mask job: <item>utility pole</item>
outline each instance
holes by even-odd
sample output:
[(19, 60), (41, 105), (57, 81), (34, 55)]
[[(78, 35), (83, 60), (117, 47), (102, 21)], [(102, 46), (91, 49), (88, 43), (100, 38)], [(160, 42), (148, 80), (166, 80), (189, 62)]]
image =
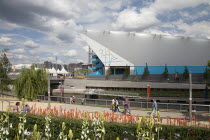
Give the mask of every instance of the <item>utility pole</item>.
[(57, 55), (56, 58), (56, 74), (57, 72), (57, 68), (58, 70), (57, 63)]
[(48, 73), (48, 109), (50, 109), (50, 73)]
[(189, 117), (191, 123), (192, 109), (192, 75), (190, 71), (189, 76)]

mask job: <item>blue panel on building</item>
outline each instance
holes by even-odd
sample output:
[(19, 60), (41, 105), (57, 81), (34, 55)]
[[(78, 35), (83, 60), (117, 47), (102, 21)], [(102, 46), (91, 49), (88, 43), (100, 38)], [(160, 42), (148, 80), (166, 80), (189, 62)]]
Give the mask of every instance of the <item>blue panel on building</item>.
[[(162, 74), (164, 72), (165, 66), (148, 66), (148, 67), (150, 74)], [(168, 73), (170, 74), (179, 73), (183, 73), (184, 71), (184, 67), (186, 66), (167, 66), (168, 70)], [(189, 71), (189, 72), (194, 73), (203, 73), (205, 70), (206, 66), (187, 66)], [(137, 75), (142, 75), (144, 71), (145, 66), (135, 66), (134, 70), (134, 74)]]
[(99, 75), (103, 75), (103, 70), (99, 70), (90, 74), (88, 75), (90, 76)]

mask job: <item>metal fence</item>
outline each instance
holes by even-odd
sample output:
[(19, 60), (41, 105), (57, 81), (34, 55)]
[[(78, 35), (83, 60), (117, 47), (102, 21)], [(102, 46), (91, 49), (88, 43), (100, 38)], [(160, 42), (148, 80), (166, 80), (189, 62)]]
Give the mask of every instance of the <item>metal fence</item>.
[[(188, 111), (189, 107), (189, 104), (171, 103), (162, 103), (158, 102), (158, 109), (163, 110), (169, 111), (172, 110), (176, 110), (181, 112), (186, 111)], [(79, 98), (75, 98), (75, 103), (77, 104), (81, 104), (82, 100), (84, 99), (84, 104), (88, 105), (101, 106), (111, 106), (111, 100), (98, 99)], [(147, 109), (151, 109), (153, 103), (149, 101), (141, 102), (134, 101), (130, 101), (130, 107), (132, 108)], [(210, 113), (210, 105), (196, 104), (192, 104), (192, 108), (198, 112), (203, 112)], [(51, 101), (62, 102), (69, 104), (70, 102), (70, 97), (55, 96), (51, 96)], [(38, 99), (41, 100), (47, 100), (47, 96), (38, 96)], [(123, 106), (122, 101), (120, 101), (120, 106)]]

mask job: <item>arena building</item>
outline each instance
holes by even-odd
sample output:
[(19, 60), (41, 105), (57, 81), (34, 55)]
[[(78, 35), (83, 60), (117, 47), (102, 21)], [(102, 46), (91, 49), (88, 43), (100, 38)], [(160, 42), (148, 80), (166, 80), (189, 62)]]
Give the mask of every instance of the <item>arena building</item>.
[(89, 60), (92, 64), (93, 71), (90, 75), (106, 75), (106, 72), (110, 69), (112, 74), (116, 75), (124, 73), (126, 68), (130, 70), (130, 75), (142, 75), (147, 62), (150, 74), (162, 74), (164, 71), (165, 65), (167, 65), (169, 75), (170, 74), (179, 73), (183, 73), (185, 65), (191, 73), (204, 73), (208, 60), (210, 60), (210, 40), (206, 39), (201, 39), (189, 37), (177, 36), (154, 34), (150, 34), (129, 32), (109, 31), (82, 30), (82, 36), (88, 44), (90, 48), (89, 51)]

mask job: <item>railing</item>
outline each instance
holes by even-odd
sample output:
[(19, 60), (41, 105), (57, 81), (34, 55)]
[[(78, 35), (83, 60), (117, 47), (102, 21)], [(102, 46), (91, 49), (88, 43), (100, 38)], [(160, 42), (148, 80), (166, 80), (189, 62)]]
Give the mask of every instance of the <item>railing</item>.
[[(170, 103), (159, 103), (158, 101), (158, 109), (169, 111), (172, 110), (176, 110), (181, 112), (186, 111), (189, 109), (189, 104)], [(101, 106), (111, 106), (111, 100), (98, 99), (76, 98), (75, 99), (76, 104), (81, 104), (82, 100), (84, 99), (84, 104), (88, 105)], [(130, 100), (130, 104), (131, 108), (149, 109), (153, 108), (152, 107), (152, 102), (148, 101), (143, 102), (131, 101)], [(192, 108), (198, 112), (206, 112), (210, 113), (210, 105), (196, 104), (192, 104)], [(51, 96), (51, 101), (57, 101), (66, 103), (70, 103), (70, 97), (55, 96)], [(47, 96), (38, 96), (39, 101), (40, 100), (45, 99), (43, 100), (47, 100)], [(120, 101), (120, 106), (124, 106), (122, 104), (122, 101)]]
[(94, 61), (91, 62), (94, 63), (94, 64), (100, 62), (100, 59), (97, 59)]
[(91, 68), (95, 70), (96, 69), (103, 67), (103, 64), (101, 63)]
[(4, 102), (7, 102), (8, 104), (9, 109), (11, 107), (11, 103), (15, 103), (13, 101), (5, 100), (0, 99), (1, 103), (1, 108), (2, 106), (1, 111), (5, 111), (4, 108)]

